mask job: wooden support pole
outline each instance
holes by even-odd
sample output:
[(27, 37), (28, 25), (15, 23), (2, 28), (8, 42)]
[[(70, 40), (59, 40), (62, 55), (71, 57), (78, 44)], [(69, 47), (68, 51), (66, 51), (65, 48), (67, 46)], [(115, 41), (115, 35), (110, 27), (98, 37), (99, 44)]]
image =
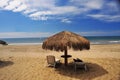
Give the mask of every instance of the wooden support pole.
[(65, 63), (65, 67), (66, 66), (68, 65), (67, 54), (67, 47), (65, 47), (65, 52), (64, 50), (65, 59), (64, 57), (65, 61), (64, 59)]

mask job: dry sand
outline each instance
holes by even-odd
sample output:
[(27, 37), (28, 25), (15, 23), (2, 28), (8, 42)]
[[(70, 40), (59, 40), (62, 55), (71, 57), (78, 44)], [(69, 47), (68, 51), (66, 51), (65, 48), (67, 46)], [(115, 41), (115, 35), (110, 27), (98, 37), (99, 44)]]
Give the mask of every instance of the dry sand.
[(67, 60), (69, 60), (69, 63), (71, 63), (73, 62), (73, 58), (79, 58), (83, 60), (87, 65), (89, 70), (87, 71), (85, 71), (81, 69), (76, 72), (74, 72), (74, 68), (72, 64), (68, 64), (71, 65), (67, 68), (62, 65), (58, 68), (53, 68), (47, 67), (46, 58), (47, 55), (53, 55), (57, 58), (61, 59), (62, 64), (64, 60), (60, 57), (60, 56), (64, 54), (63, 52), (59, 52), (51, 51), (47, 50), (47, 51), (42, 49), (40, 45), (16, 45), (0, 46), (0, 80), (120, 80), (120, 44), (112, 44), (110, 45), (91, 45), (91, 49), (89, 51), (85, 50), (81, 51), (75, 51), (71, 50), (67, 51), (73, 56)]

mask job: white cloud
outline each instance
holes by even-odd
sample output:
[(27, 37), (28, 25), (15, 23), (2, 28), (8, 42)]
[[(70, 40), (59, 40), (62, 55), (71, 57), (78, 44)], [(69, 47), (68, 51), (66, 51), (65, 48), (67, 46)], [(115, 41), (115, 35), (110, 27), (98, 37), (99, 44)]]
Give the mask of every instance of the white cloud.
[[(53, 33), (47, 32), (3, 32), (5, 33), (0, 33), (0, 38), (30, 38), (43, 37), (48, 37), (57, 33), (58, 32)], [(81, 35), (84, 36), (102, 36), (102, 35), (106, 36), (111, 35), (111, 36), (118, 35), (118, 37), (120, 33), (119, 29), (118, 31), (113, 31), (109, 32), (105, 31), (95, 31), (81, 32), (76, 32), (76, 33)]]
[(47, 20), (48, 19), (47, 15), (52, 15), (52, 12), (50, 11), (38, 11), (40, 12), (35, 12), (29, 15), (29, 17), (33, 19), (34, 20)]
[(7, 3), (11, 0), (0, 0), (0, 8), (2, 8), (7, 5), (9, 4)]
[(66, 23), (70, 23), (73, 22), (68, 19), (63, 19), (60, 21)]
[(103, 5), (104, 1), (105, 0), (72, 0), (71, 1), (70, 0), (71, 4), (74, 4), (80, 7), (82, 7), (90, 9), (101, 9)]
[(60, 7), (54, 7), (52, 10), (53, 14), (57, 14), (55, 15), (59, 14), (57, 15), (61, 14), (65, 14), (73, 12), (71, 13), (74, 14), (79, 12), (79, 9), (76, 7), (74, 6), (64, 6)]
[(48, 17), (46, 16), (34, 16), (32, 17), (31, 18), (31, 19), (36, 20), (48, 20)]
[[(13, 10), (14, 9), (21, 4), (21, 2), (16, 0), (12, 1), (11, 2), (10, 0), (9, 5), (8, 5), (4, 8), (7, 10)], [(3, 0), (3, 2), (4, 2), (4, 1)]]
[(27, 6), (25, 4), (21, 4), (19, 7), (13, 10), (15, 12), (19, 12), (23, 11), (27, 9)]
[(47, 9), (51, 9), (49, 8), (54, 7), (55, 1), (56, 0), (23, 0), (23, 1), (29, 8), (34, 9), (32, 8), (39, 9), (43, 9), (41, 8)]
[(69, 6), (65, 6), (61, 7), (55, 7), (50, 10), (45, 11), (47, 10), (43, 11), (34, 12), (28, 16), (33, 19), (34, 19), (38, 20), (36, 19), (41, 20), (46, 20), (51, 17), (48, 16), (56, 16), (54, 15), (58, 16), (56, 15), (62, 15), (60, 16), (67, 14), (67, 12), (69, 16), (70, 14), (68, 13), (78, 14), (79, 10), (77, 7)]
[(31, 37), (47, 37), (51, 35), (53, 33), (45, 32), (7, 32), (5, 33), (0, 33), (0, 38), (18, 38)]
[[(57, 1), (55, 0), (0, 0), (0, 10), (9, 10), (15, 12), (19, 12), (30, 18), (34, 20), (40, 20), (57, 19), (61, 19), (57, 17), (63, 17), (63, 19), (60, 20), (63, 20), (64, 18), (64, 17), (74, 18), (75, 15), (77, 15), (81, 16), (82, 13), (82, 16), (86, 16), (87, 14), (87, 17), (96, 18), (94, 19), (102, 20), (101, 17), (92, 16), (94, 15), (92, 14), (96, 15), (101, 14), (105, 16), (102, 16), (103, 20), (110, 21), (120, 21), (117, 17), (120, 15), (118, 7), (116, 3), (116, 1), (112, 0), (114, 1), (104, 0), (71, 0), (67, 1), (67, 3), (63, 6), (59, 6), (59, 3), (56, 4)], [(108, 16), (113, 18), (108, 18), (107, 15), (110, 15)], [(93, 10), (97, 10), (97, 14), (95, 11)], [(114, 16), (111, 16), (112, 15)]]
[(102, 35), (106, 36), (110, 36), (108, 35), (113, 36), (119, 36), (120, 32), (119, 30), (117, 31), (108, 31), (110, 32), (106, 31), (92, 31), (88, 32), (90, 31), (86, 32), (75, 32), (77, 33), (84, 36), (104, 36)]
[(44, 15), (52, 15), (52, 12), (50, 11), (38, 11), (40, 12), (36, 12), (29, 15), (29, 17), (36, 17)]
[(93, 9), (101, 9), (103, 4), (103, 1), (101, 0), (92, 0), (88, 2), (84, 5), (87, 7)]
[(28, 9), (23, 12), (24, 14), (28, 14), (33, 13), (37, 11), (36, 9)]
[(103, 21), (114, 22), (112, 21), (116, 22), (119, 22), (120, 20), (120, 15), (110, 15), (98, 14), (94, 14), (90, 15), (87, 15), (96, 19), (98, 19)]

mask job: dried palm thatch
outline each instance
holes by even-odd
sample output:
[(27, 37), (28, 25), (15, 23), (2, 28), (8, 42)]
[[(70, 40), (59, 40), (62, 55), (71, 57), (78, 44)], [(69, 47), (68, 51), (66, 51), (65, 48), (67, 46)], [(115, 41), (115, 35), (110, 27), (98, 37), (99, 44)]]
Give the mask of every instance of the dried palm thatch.
[(81, 36), (77, 34), (71, 32), (65, 31), (63, 31), (59, 33), (50, 37), (43, 42), (42, 48), (45, 49), (53, 50), (58, 51), (64, 51), (66, 47), (70, 48), (74, 48), (72, 49), (77, 50), (90, 49), (90, 42), (88, 40)]
[(64, 56), (65, 60), (65, 64), (66, 66), (68, 62), (67, 59), (68, 58), (67, 51), (68, 48), (73, 48), (75, 50), (79, 50), (88, 49), (86, 50), (90, 49), (90, 42), (85, 38), (77, 34), (71, 32), (65, 31), (63, 31), (50, 37), (43, 42), (42, 48), (45, 49), (53, 50), (58, 51), (64, 51), (65, 55), (64, 54), (65, 58)]

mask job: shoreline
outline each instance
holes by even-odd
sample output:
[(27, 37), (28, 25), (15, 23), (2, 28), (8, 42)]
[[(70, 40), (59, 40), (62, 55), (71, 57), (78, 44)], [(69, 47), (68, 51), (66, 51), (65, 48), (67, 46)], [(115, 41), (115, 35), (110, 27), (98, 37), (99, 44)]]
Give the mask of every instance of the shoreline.
[(42, 43), (10, 43), (7, 45), (42, 45)]
[[(44, 43), (8, 43), (8, 45), (42, 45)], [(95, 43), (90, 43), (90, 45), (119, 45), (120, 43), (97, 43), (99, 44)]]

